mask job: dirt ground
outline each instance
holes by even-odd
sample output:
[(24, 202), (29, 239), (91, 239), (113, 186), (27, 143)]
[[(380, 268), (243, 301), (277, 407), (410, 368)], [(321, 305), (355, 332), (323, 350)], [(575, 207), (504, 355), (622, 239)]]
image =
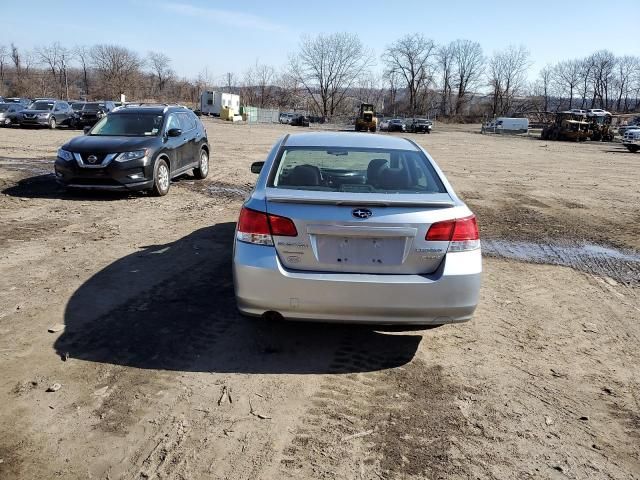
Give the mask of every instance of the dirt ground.
[[(205, 121), (214, 150), (210, 177), (201, 183), (188, 176), (175, 181), (168, 197), (155, 198), (144, 195), (66, 194), (56, 186), (51, 173), (55, 151), (77, 131), (1, 129), (0, 137), (0, 479), (14, 479), (538, 479), (640, 479), (640, 287), (635, 283), (561, 266), (502, 258), (499, 253), (486, 257), (481, 302), (472, 322), (425, 330), (268, 322), (244, 319), (235, 312), (230, 264), (234, 224), (243, 198), (256, 178), (249, 172), (250, 162), (264, 158), (275, 139), (296, 127), (232, 125)], [(437, 126), (433, 135), (411, 136), (429, 149), (457, 191), (478, 215), (483, 240), (546, 244), (590, 242), (631, 252), (640, 252), (640, 155), (629, 154), (620, 144), (576, 144), (477, 134), (479, 127)], [(638, 273), (638, 264), (627, 260), (610, 265), (610, 271), (627, 268), (627, 280)], [(60, 323), (65, 329), (51, 333), (47, 329)]]

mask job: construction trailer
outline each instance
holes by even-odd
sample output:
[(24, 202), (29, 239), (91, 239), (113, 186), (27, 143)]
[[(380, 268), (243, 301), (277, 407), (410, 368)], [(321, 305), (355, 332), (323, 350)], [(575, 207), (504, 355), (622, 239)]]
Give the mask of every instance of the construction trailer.
[(203, 91), (200, 96), (200, 111), (205, 115), (219, 116), (223, 108), (227, 107), (235, 112), (239, 112), (240, 108), (240, 96), (235, 94), (213, 91)]

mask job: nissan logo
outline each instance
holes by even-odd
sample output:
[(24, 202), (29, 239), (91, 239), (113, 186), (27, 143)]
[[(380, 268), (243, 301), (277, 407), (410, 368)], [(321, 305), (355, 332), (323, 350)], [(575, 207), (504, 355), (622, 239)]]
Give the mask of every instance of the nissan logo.
[(87, 157), (87, 161), (91, 164), (95, 164), (97, 161), (98, 160), (96, 156), (95, 155), (91, 155)]
[(354, 209), (352, 212), (353, 217), (362, 219), (366, 219), (372, 216), (372, 211), (368, 209), (364, 208), (357, 208), (359, 209)]

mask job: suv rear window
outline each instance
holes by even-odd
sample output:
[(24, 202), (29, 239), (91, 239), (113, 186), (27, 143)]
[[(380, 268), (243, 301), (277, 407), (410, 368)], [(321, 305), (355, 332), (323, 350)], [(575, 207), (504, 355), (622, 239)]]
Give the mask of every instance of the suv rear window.
[(337, 147), (333, 148), (289, 147), (282, 152), (269, 186), (275, 188), (303, 190), (338, 191), (357, 193), (447, 193), (445, 188), (429, 161), (421, 152), (405, 150), (360, 149)]
[(87, 111), (95, 111), (106, 108), (106, 105), (103, 103), (86, 103), (83, 109)]

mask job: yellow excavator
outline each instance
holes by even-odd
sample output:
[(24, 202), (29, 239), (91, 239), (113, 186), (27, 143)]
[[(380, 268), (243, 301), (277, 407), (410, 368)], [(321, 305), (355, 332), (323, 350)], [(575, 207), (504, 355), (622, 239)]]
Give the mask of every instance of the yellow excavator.
[(355, 123), (355, 131), (359, 132), (364, 131), (376, 132), (377, 128), (377, 118), (375, 112), (374, 106), (371, 104), (363, 103), (360, 105), (359, 114)]

